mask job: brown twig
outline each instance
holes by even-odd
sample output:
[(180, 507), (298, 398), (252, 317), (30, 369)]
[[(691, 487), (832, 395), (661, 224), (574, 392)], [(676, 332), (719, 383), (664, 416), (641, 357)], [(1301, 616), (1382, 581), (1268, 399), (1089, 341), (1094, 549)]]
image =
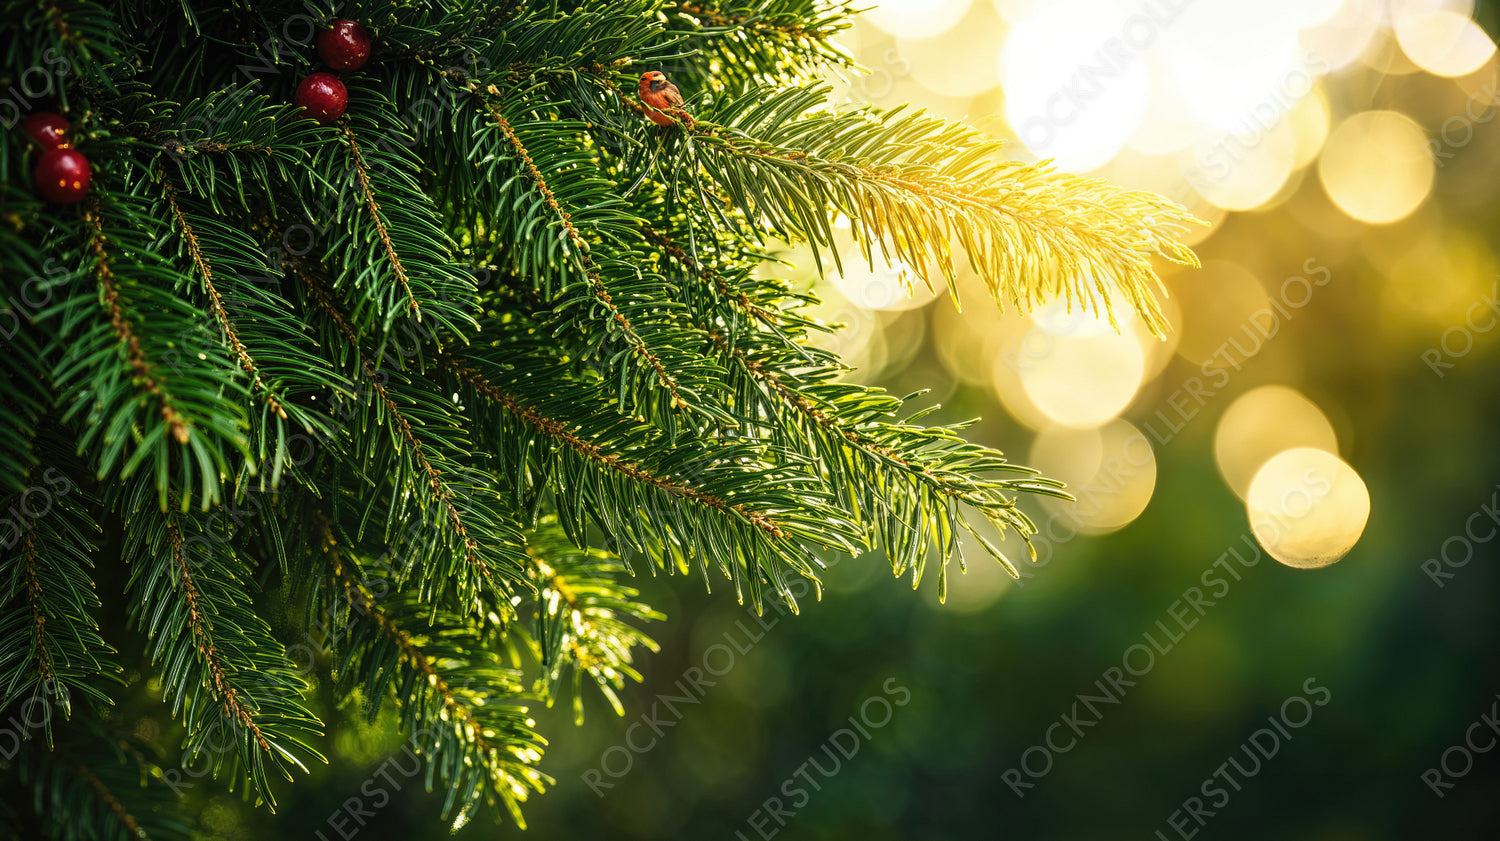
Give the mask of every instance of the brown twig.
[(222, 701), (228, 717), (239, 722), (248, 729), (261, 749), (269, 754), (274, 752), (225, 674), (221, 655), (212, 640), (212, 625), (200, 606), (200, 594), (190, 572), (183, 541), (174, 519), (168, 522), (167, 530), (178, 572), (178, 579), (188, 608), (188, 623), (196, 641), (195, 649), (208, 665), (215, 692)]
[(288, 417), (281, 404), (263, 381), (258, 368), (230, 321), (221, 295), (214, 284), (209, 263), (202, 253), (199, 242), (191, 225), (176, 200), (174, 187), (163, 178), (162, 183), (167, 201), (179, 225), (193, 261), (204, 280), (206, 290), (210, 299), (211, 310), (228, 340), (241, 368), (251, 377), (253, 389), (264, 392), (269, 407), (284, 421)]
[(93, 772), (83, 765), (64, 762), (64, 765), (72, 770), (88, 784), (127, 830), (129, 837), (137, 839), (150, 839), (134, 817), (113, 794), (109, 789)]
[(103, 292), (104, 301), (111, 318), (111, 325), (119, 339), (125, 344), (127, 360), (139, 385), (160, 403), (160, 414), (179, 444), (187, 444), (191, 429), (173, 407), (171, 397), (164, 387), (164, 382), (155, 375), (153, 366), (147, 359), (131, 323), (125, 314), (115, 287), (115, 277), (110, 267), (104, 244), (106, 240), (96, 210), (91, 208), (83, 214), (91, 230), (90, 248), (95, 260), (95, 267)]
[(50, 685), (55, 687), (52, 659), (44, 638), (46, 615), (42, 605), (42, 589), (38, 575), (36, 550), (33, 530), (27, 528), (22, 551), (25, 558), (26, 593), (33, 619), (33, 628), (34, 646), (38, 659), (38, 668), (45, 686)]
[(343, 129), (347, 138), (354, 160), (355, 168), (366, 202), (367, 208), (376, 227), (379, 238), (383, 245), (396, 277), (408, 297), (410, 308), (419, 322), (421, 318), (421, 311), (411, 290), (406, 272), (396, 251), (381, 215), (368, 175), (367, 167), (351, 127), (344, 125)]
[(579, 454), (633, 479), (655, 487), (671, 495), (699, 503), (722, 512), (735, 514), (777, 539), (785, 537), (783, 530), (768, 516), (739, 504), (731, 504), (712, 494), (658, 477), (641, 467), (626, 461), (614, 454), (604, 452), (602, 448), (573, 434), (563, 424), (532, 409), (502, 391), (475, 369), (450, 356), (445, 356), (440, 359), (477, 393), (506, 409), (543, 433), (561, 442)]
[(494, 577), (486, 562), (478, 555), (476, 542), (470, 535), (453, 501), (453, 496), (446, 486), (442, 472), (433, 465), (426, 455), (426, 448), (381, 381), (368, 357), (359, 348), (357, 335), (328, 293), (293, 257), (286, 261), (304, 280), (314, 301), (334, 323), (340, 333), (358, 353), (361, 366), (367, 380), (384, 404), (402, 437), (408, 444), (419, 466), (426, 475), (430, 490), (444, 508), (446, 517), (463, 543), (466, 560), (480, 572), (486, 580), (493, 583)]

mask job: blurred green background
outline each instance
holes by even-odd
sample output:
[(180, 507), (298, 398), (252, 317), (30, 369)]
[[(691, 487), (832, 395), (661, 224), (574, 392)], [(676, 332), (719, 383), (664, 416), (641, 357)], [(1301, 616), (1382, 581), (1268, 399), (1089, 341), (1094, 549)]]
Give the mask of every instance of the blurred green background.
[[(904, 0), (879, 4), (845, 39), (872, 75), (832, 81), (849, 101), (892, 107), (906, 101), (1017, 141), (1013, 153), (1177, 197), (1214, 225), (1193, 236), (1206, 267), (1165, 274), (1174, 331), (1164, 343), (1122, 315), (1121, 325), (1051, 306), (1030, 318), (997, 312), (977, 278), (966, 278), (961, 316), (947, 293), (906, 295), (900, 266), (857, 267), (818, 283), (824, 316), (850, 327), (833, 341), (859, 369), (852, 376), (903, 393), (926, 388), (943, 421), (982, 417), (974, 437), (1085, 491), (1063, 506), (1023, 503), (1043, 528), (1038, 561), (1018, 585), (981, 554), (938, 605), (934, 579), (894, 581), (881, 557), (846, 561), (829, 572), (822, 602), (807, 599), (801, 616), (759, 621), (735, 603), (723, 581), (706, 595), (699, 579), (643, 580), (649, 600), (671, 617), (655, 629), (661, 653), (644, 658), (645, 683), (624, 693), (625, 718), (586, 696), (587, 721), (575, 730), (568, 708), (538, 711), (542, 732), (554, 735), (543, 769), (556, 776), (553, 791), (526, 807), (527, 833), (482, 817), (472, 837), (691, 839), (1278, 838), (1322, 841), (1492, 837), (1500, 829), (1500, 754), (1482, 720), (1500, 693), (1495, 541), (1483, 507), (1500, 484), (1496, 177), (1500, 173), (1495, 7), (1458, 0), (1239, 3), (1219, 0)], [(277, 817), (250, 811), (233, 796), (204, 802), (203, 825), (224, 838), (442, 838), (438, 801), (401, 773), (400, 737), (377, 729), (336, 746), (349, 761), (287, 788)], [(885, 725), (804, 798), (784, 797), (783, 785), (891, 679), (911, 692)], [(1112, 669), (1131, 668), (1135, 685), (1082, 719), (1082, 735), (1066, 752), (1039, 749), (1053, 726)], [(1274, 755), (1219, 796), (1203, 784), (1269, 720), (1311, 721), (1278, 739)], [(657, 706), (660, 736), (640, 721), (695, 668), (724, 672), (679, 705), (680, 717)], [(1288, 499), (1288, 476), (1334, 489), (1313, 495), (1265, 528), (1267, 500)], [(365, 784), (380, 767), (403, 788), (382, 805)], [(1223, 594), (1205, 611), (1178, 601), (1193, 587)], [(1421, 778), (1447, 761), (1441, 798)], [(1066, 724), (1050, 731), (1060, 748), (1074, 739)], [(767, 797), (794, 814), (767, 818)]]

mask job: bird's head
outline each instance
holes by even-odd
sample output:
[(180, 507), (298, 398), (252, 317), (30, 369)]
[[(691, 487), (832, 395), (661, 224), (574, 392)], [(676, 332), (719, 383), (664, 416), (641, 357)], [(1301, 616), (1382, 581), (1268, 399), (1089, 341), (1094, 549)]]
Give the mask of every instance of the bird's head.
[(657, 91), (663, 88), (667, 83), (665, 75), (659, 71), (648, 71), (641, 74), (639, 81), (640, 87), (643, 91), (648, 90)]

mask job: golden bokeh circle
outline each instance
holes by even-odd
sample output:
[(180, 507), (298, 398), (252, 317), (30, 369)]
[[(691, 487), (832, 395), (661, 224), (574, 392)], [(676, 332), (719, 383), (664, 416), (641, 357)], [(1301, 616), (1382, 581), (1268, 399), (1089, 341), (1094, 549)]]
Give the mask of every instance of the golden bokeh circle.
[(1214, 440), (1215, 458), (1220, 474), (1233, 492), (1243, 500), (1247, 498), (1253, 479), (1262, 466), (1275, 455), (1292, 448), (1307, 447), (1337, 453), (1337, 436), (1331, 423), (1318, 406), (1295, 389), (1280, 385), (1269, 385), (1253, 389), (1237, 397), (1219, 420)]
[(1080, 533), (1098, 535), (1115, 531), (1131, 523), (1143, 513), (1153, 495), (1157, 477), (1157, 466), (1153, 448), (1144, 434), (1126, 420), (1117, 419), (1098, 429), (1079, 429), (1056, 425), (1045, 428), (1034, 439), (1029, 455), (1031, 465), (1047, 476), (1064, 482), (1075, 500), (1070, 501), (1047, 497), (1042, 498), (1043, 507), (1067, 522)]
[(1459, 77), (1475, 72), (1496, 54), (1495, 44), (1484, 31), (1466, 15), (1440, 9), (1409, 11), (1397, 14), (1394, 21), (1394, 32), (1401, 49), (1414, 64), (1435, 75), (1446, 77)]
[(1420, 206), (1430, 193), (1435, 175), (1435, 166), (1429, 153), (1426, 133), (1410, 118), (1397, 112), (1373, 110), (1358, 113), (1344, 120), (1327, 139), (1319, 160), (1319, 173), (1324, 189), (1337, 207), (1352, 218), (1370, 224), (1386, 224), (1405, 218)]
[(1370, 497), (1364, 482), (1354, 469), (1331, 452), (1310, 448), (1297, 448), (1284, 451), (1266, 462), (1253, 478), (1246, 504), (1253, 535), (1271, 556), (1288, 567), (1307, 569), (1323, 567), (1336, 562), (1351, 550), (1362, 534), (1370, 513)]
[(1180, 333), (1177, 354), (1196, 365), (1221, 369), (1229, 367), (1256, 353), (1265, 340), (1265, 319), (1256, 315), (1267, 310), (1270, 300), (1265, 289), (1252, 273), (1238, 263), (1219, 260), (1205, 262), (1200, 269), (1175, 275), (1170, 280), (1172, 294), (1181, 309), (1181, 322), (1173, 327)]
[(1076, 428), (1098, 427), (1113, 419), (1128, 406), (1139, 388), (1145, 371), (1145, 353), (1135, 336), (1110, 332), (1091, 335), (1058, 335), (1038, 326), (1027, 332), (1021, 343), (1017, 357), (1021, 384), (1032, 403), (1053, 422)]

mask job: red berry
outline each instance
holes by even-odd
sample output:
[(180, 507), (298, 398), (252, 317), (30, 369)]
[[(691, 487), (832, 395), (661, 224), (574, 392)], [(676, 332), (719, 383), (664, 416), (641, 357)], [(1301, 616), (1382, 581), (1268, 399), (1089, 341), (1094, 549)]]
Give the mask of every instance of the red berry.
[(80, 201), (87, 193), (91, 179), (91, 167), (84, 155), (72, 148), (56, 148), (44, 152), (33, 171), (33, 178), (37, 192), (45, 200), (56, 205), (69, 205)]
[(358, 70), (368, 61), (371, 51), (372, 42), (367, 30), (357, 22), (346, 19), (332, 21), (331, 28), (320, 32), (317, 39), (317, 51), (324, 63), (333, 70), (350, 71)]
[(305, 115), (325, 125), (331, 124), (345, 113), (348, 100), (347, 89), (338, 78), (328, 72), (316, 72), (305, 78), (299, 85), (295, 94), (295, 104), (305, 109)]
[(60, 148), (71, 148), (71, 144), (66, 136), (69, 125), (68, 121), (57, 114), (49, 112), (38, 112), (21, 121), (19, 129), (46, 150)]

